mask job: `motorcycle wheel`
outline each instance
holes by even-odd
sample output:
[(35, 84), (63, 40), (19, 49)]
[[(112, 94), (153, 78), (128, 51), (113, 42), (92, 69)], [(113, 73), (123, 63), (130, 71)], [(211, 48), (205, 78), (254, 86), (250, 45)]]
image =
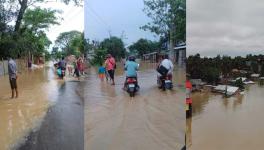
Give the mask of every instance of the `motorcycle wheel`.
[(162, 89), (164, 91), (166, 91), (166, 88), (163, 84)]

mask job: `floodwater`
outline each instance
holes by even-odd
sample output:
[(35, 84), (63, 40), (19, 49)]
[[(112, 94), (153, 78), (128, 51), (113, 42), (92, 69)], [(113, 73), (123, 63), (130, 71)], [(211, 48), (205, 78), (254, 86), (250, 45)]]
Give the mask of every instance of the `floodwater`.
[(128, 94), (121, 89), (125, 78), (121, 69), (117, 70), (116, 83), (115, 87), (105, 81), (101, 82), (98, 78), (94, 70), (90, 69), (89, 76), (87, 79), (84, 90), (85, 120), (85, 149), (90, 150), (145, 150), (149, 149), (154, 150), (179, 150), (184, 146), (185, 128), (185, 86), (185, 69), (183, 69), (176, 67), (174, 74), (174, 84), (175, 86), (173, 91), (160, 91), (156, 84), (156, 79), (155, 64), (141, 64), (141, 69), (138, 74), (139, 84), (141, 88), (134, 98), (130, 98)]
[[(71, 79), (64, 81), (57, 80), (51, 65), (45, 67), (45, 69), (28, 70), (19, 74), (18, 80), (19, 98), (15, 99), (10, 99), (10, 90), (8, 76), (0, 77), (0, 150), (19, 149), (33, 149), (37, 147), (43, 149), (60, 146), (55, 144), (63, 144), (62, 149), (71, 149), (77, 145), (82, 146), (83, 128), (82, 117), (85, 117), (85, 142), (85, 149), (115, 150), (146, 149), (158, 150), (162, 149), (171, 150), (176, 150), (181, 149), (184, 145), (185, 123), (185, 115), (184, 111), (185, 99), (185, 90), (184, 86), (185, 80), (185, 69), (176, 68), (174, 75), (174, 80), (175, 86), (173, 91), (161, 91), (157, 88), (156, 81), (155, 64), (142, 64), (139, 74), (139, 82), (141, 89), (135, 98), (130, 98), (128, 94), (121, 89), (124, 81), (122, 68), (117, 70), (116, 85), (112, 86), (108, 83), (99, 80), (93, 68), (89, 69), (89, 73), (85, 81), (79, 82), (67, 82), (75, 79)], [(85, 114), (83, 114), (82, 103), (83, 99), (85, 104)], [(75, 89), (79, 89), (79, 92), (75, 93)]]
[(229, 98), (224, 98), (220, 95), (211, 93), (193, 93), (192, 97), (193, 101), (193, 118), (187, 120), (187, 146), (192, 150), (211, 150), (209, 149), (218, 150), (262, 150), (264, 146), (263, 140), (264, 134), (264, 124), (263, 113), (264, 99), (263, 101), (264, 93), (264, 87), (262, 87), (257, 84), (253, 85), (250, 85), (246, 90), (244, 95), (237, 96)]
[(26, 140), (25, 138), (30, 131), (35, 130), (40, 126), (41, 122), (47, 111), (48, 107), (54, 104), (56, 100), (56, 96), (57, 90), (61, 83), (53, 80), (55, 78), (52, 70), (48, 66), (44, 69), (30, 70), (20, 73), (18, 77), (18, 83), (19, 97), (15, 99), (10, 99), (10, 87), (9, 83), (8, 76), (1, 76), (0, 79), (0, 150), (14, 149), (18, 147), (22, 143)]

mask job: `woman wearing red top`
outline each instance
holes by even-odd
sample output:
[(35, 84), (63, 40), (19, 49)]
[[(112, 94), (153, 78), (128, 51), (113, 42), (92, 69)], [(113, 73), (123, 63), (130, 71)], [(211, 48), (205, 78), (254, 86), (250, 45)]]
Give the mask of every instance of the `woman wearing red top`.
[(107, 60), (105, 62), (106, 66), (106, 70), (107, 70), (110, 77), (112, 81), (112, 85), (115, 85), (114, 76), (114, 72), (116, 64), (115, 59), (111, 56), (113, 55), (109, 54), (107, 56)]

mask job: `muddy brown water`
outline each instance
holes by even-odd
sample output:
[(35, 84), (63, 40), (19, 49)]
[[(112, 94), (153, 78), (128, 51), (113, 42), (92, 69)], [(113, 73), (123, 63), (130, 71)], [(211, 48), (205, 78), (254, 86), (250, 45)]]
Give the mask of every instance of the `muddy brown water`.
[(264, 123), (262, 110), (264, 105), (264, 87), (263, 87), (257, 84), (248, 86), (246, 90), (244, 95), (237, 96), (229, 98), (225, 98), (221, 95), (209, 93), (195, 93), (192, 95), (193, 101), (193, 118), (187, 120), (187, 141), (188, 149), (195, 150), (211, 150), (209, 149), (218, 150), (247, 150), (251, 149), (258, 150), (262, 150), (264, 146), (263, 140), (264, 134)]
[(134, 98), (130, 98), (128, 94), (120, 88), (123, 86), (124, 78), (122, 69), (117, 70), (116, 83), (115, 87), (105, 81), (103, 82), (99, 81), (95, 72), (91, 69), (89, 73), (90, 74), (86, 82), (86, 87), (84, 88), (85, 106), (85, 149), (90, 150), (100, 149), (101, 150), (144, 150), (148, 149), (155, 150), (179, 150), (184, 146), (185, 124), (185, 113), (184, 109), (185, 99), (185, 90), (184, 86), (185, 78), (185, 74), (184, 69), (176, 68), (174, 74), (174, 80), (175, 86), (173, 91), (168, 91), (164, 92), (157, 89), (156, 80), (155, 64), (141, 64), (141, 69), (138, 75), (139, 84), (141, 88)]
[(25, 71), (19, 74), (18, 79), (19, 98), (15, 99), (10, 99), (10, 87), (9, 83), (8, 76), (1, 76), (0, 79), (0, 150), (14, 149), (21, 143), (25, 140), (25, 137), (30, 131), (35, 130), (39, 127), (43, 118), (44, 117), (49, 106), (53, 105), (55, 103), (57, 90), (61, 83), (54, 81), (54, 75), (53, 70), (48, 67), (47, 68), (34, 70)]
[[(139, 83), (141, 87), (140, 91), (135, 98), (130, 98), (128, 94), (121, 89), (124, 81), (123, 70), (119, 68), (116, 73), (116, 86), (112, 86), (108, 83), (100, 81), (97, 77), (95, 69), (90, 68), (88, 76), (84, 82), (84, 89), (80, 96), (84, 98), (85, 106), (85, 149), (115, 150), (132, 149), (157, 149), (176, 150), (182, 148), (184, 144), (185, 120), (184, 105), (185, 87), (184, 89), (185, 74), (184, 69), (178, 68), (175, 70), (174, 77), (175, 86), (173, 91), (162, 92), (157, 88), (156, 79), (155, 64), (141, 64), (141, 69), (139, 73)], [(50, 66), (43, 69), (39, 69), (31, 71), (26, 71), (19, 75), (18, 80), (19, 98), (15, 99), (10, 99), (10, 89), (8, 76), (0, 77), (0, 150), (16, 149), (20, 145), (26, 141), (26, 136), (33, 131), (38, 131), (49, 108), (57, 103), (59, 90), (64, 81), (57, 81), (53, 70)]]

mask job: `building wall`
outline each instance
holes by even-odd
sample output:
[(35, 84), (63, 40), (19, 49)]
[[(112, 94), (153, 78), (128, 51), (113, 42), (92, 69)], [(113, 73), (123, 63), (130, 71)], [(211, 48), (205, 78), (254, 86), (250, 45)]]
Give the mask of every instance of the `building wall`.
[(180, 49), (176, 50), (170, 51), (169, 56), (170, 54), (170, 58), (176, 65), (176, 63), (180, 65), (183, 65), (186, 57), (186, 49)]

